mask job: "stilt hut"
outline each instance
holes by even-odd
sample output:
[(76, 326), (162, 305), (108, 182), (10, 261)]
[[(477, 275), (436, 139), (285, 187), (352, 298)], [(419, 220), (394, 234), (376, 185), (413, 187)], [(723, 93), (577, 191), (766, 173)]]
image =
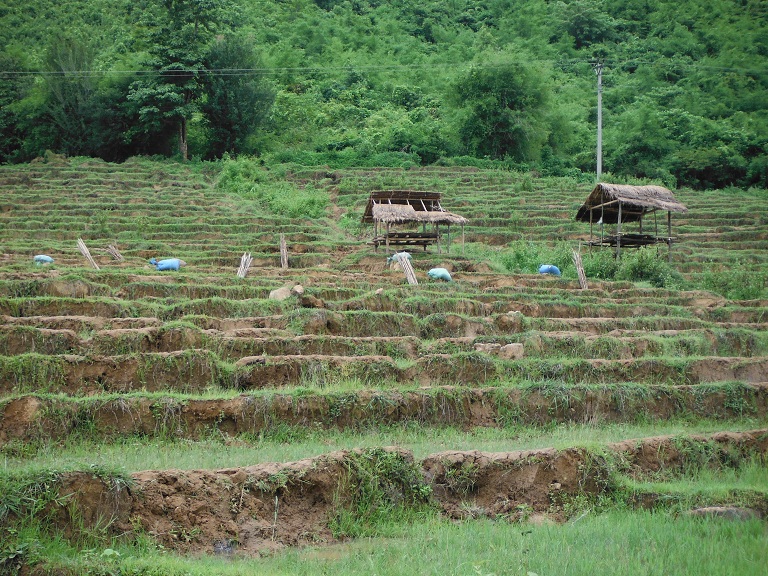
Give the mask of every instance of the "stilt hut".
[(451, 225), (461, 226), (462, 244), (462, 252), (464, 241), (464, 227), (468, 220), (462, 216), (444, 210), (440, 203), (441, 197), (440, 192), (430, 192), (406, 190), (371, 191), (362, 221), (374, 225), (374, 236), (369, 242), (377, 250), (380, 245), (384, 245), (388, 254), (391, 246), (421, 246), (425, 251), (429, 245), (435, 244), (441, 253), (441, 239), (445, 236), (446, 253), (450, 248), (450, 239)]
[[(677, 200), (669, 189), (654, 185), (640, 186), (598, 183), (579, 210), (576, 216), (577, 220), (590, 223), (590, 238), (588, 245), (610, 246), (615, 248), (617, 257), (621, 255), (621, 248), (639, 247), (653, 244), (666, 243), (670, 254), (673, 241), (671, 221), (673, 212), (686, 214), (687, 208)], [(659, 229), (658, 212), (666, 213), (666, 227), (662, 221), (662, 233)], [(615, 232), (611, 234), (604, 234), (605, 225), (615, 225)], [(636, 232), (628, 232), (630, 222), (637, 225)], [(647, 218), (652, 215), (652, 228), (649, 229)], [(594, 225), (599, 225), (599, 236), (595, 236)]]

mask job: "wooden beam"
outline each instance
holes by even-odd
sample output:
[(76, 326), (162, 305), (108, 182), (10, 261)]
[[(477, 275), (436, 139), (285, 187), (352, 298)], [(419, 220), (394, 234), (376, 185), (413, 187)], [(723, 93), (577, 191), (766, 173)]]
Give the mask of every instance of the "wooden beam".
[(604, 209), (604, 207), (612, 205), (621, 201), (619, 200), (615, 200), (608, 202), (604, 203), (591, 207), (590, 206), (590, 211), (599, 208)]

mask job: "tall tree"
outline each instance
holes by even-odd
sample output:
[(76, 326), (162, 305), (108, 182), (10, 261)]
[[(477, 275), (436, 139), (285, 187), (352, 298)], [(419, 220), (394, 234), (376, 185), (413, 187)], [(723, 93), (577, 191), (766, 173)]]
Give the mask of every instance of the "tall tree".
[(21, 55), (2, 51), (0, 55), (0, 107), (0, 164), (14, 160), (20, 156), (20, 151), (24, 138), (24, 134), (20, 122), (20, 116), (16, 109), (17, 104), (28, 90), (32, 77), (26, 74), (27, 70)]
[(188, 122), (198, 110), (203, 91), (203, 78), (206, 73), (206, 56), (217, 31), (224, 26), (227, 16), (228, 0), (148, 0), (145, 16), (151, 29), (149, 37), (150, 45), (148, 66), (157, 73), (133, 83), (129, 97), (137, 107), (143, 130), (167, 136), (173, 131), (177, 132), (179, 153), (185, 161), (188, 156)]
[(99, 138), (93, 129), (97, 105), (96, 84), (93, 71), (94, 49), (85, 42), (76, 38), (59, 35), (53, 38), (46, 53), (45, 67), (48, 73), (44, 78), (45, 104), (43, 113), (45, 121), (50, 122), (55, 141), (51, 147), (69, 155), (83, 155), (91, 153), (94, 147), (94, 139)]
[(485, 61), (482, 66), (475, 66), (462, 76), (454, 87), (456, 100), (467, 114), (460, 130), (462, 140), (470, 153), (497, 158), (509, 157), (518, 161), (536, 160), (540, 154), (543, 143), (547, 141), (549, 133), (544, 117), (547, 92), (541, 72), (502, 55)]
[(226, 152), (240, 153), (246, 151), (246, 139), (264, 120), (275, 98), (274, 91), (259, 74), (260, 60), (254, 53), (251, 44), (241, 37), (218, 38), (211, 49), (207, 59), (208, 73), (204, 79), (206, 97), (201, 107), (209, 133), (210, 154), (215, 157), (220, 157)]

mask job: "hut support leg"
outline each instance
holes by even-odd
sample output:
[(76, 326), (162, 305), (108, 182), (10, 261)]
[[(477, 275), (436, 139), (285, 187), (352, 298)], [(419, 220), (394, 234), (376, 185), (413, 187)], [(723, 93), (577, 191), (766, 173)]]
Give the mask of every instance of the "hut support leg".
[(617, 232), (616, 259), (620, 258), (621, 240), (622, 203), (619, 200), (618, 209)]
[(671, 248), (672, 244), (671, 229), (671, 211), (668, 211), (667, 215), (668, 233), (667, 241), (668, 245), (668, 262), (671, 262)]
[(601, 207), (600, 229), (601, 236), (600, 237), (601, 242), (600, 247), (601, 251), (603, 247), (604, 235), (604, 206)]
[(388, 221), (386, 224), (385, 244), (386, 246), (386, 253), (388, 257), (390, 252), (389, 239), (390, 225)]

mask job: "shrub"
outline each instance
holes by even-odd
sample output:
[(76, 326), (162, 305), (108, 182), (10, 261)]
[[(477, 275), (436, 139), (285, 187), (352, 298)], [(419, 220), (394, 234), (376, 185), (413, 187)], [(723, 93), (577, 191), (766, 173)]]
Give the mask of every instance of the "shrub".
[(582, 255), (582, 262), (584, 269), (585, 275), (589, 278), (604, 280), (614, 280), (619, 268), (619, 261), (615, 258), (615, 254), (613, 250), (597, 250), (592, 252), (588, 252)]
[(274, 181), (270, 173), (263, 169), (257, 159), (243, 156), (236, 159), (225, 156), (222, 162), (221, 174), (217, 182), (218, 188), (246, 199), (258, 201), (273, 213), (291, 218), (319, 218), (325, 216), (325, 210), (330, 201), (327, 192), (310, 186), (299, 188), (290, 182)]
[(734, 267), (721, 271), (708, 271), (704, 274), (702, 282), (704, 288), (710, 290), (730, 299), (739, 300), (751, 300), (767, 297), (766, 290), (768, 283), (768, 274), (752, 270), (748, 265), (738, 261)]
[(636, 282), (647, 282), (656, 287), (662, 287), (673, 288), (682, 286), (684, 282), (680, 273), (675, 270), (665, 261), (658, 256), (654, 248), (646, 247), (633, 250), (627, 250), (622, 253), (615, 279)]
[(556, 266), (563, 272), (568, 268), (572, 268), (572, 249), (569, 243), (563, 242), (553, 245), (523, 240), (519, 240), (510, 243), (509, 248), (502, 251), (499, 255), (499, 259), (505, 270), (514, 273), (524, 273), (533, 274), (538, 272), (539, 267), (543, 264), (552, 264)]

